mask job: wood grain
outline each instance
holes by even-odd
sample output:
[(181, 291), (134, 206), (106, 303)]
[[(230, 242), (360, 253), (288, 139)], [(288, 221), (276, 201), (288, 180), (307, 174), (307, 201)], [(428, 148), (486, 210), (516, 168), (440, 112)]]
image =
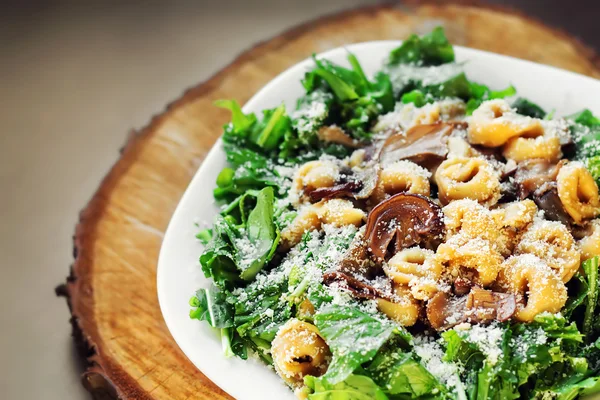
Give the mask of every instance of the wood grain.
[(413, 32), (423, 33), (441, 23), (453, 43), (541, 62), (595, 77), (600, 77), (599, 62), (593, 52), (569, 36), (516, 13), (480, 7), (472, 4), (451, 5), (410, 2), (408, 6), (381, 6), (354, 10), (323, 18), (296, 28), (258, 45), (242, 54), (229, 65), (205, 82), (190, 89), (158, 115), (143, 130), (131, 132), (118, 160), (81, 214), (74, 236), (74, 263), (66, 284), (59, 286), (57, 293), (66, 296), (71, 312), (74, 337), (89, 364), (82, 381), (96, 399), (224, 399), (230, 397), (213, 384), (185, 358), (172, 339), (162, 319), (156, 296), (156, 263), (164, 232), (180, 197), (206, 154), (219, 135), (228, 116), (226, 112), (211, 106), (215, 99), (234, 98), (243, 103), (276, 75), (311, 54), (354, 42), (387, 39), (403, 39)]

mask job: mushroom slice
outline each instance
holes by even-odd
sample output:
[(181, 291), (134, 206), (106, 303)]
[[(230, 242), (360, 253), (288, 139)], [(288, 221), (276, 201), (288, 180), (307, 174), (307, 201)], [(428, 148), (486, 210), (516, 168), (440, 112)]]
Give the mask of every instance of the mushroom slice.
[(388, 251), (388, 247), (394, 238), (395, 253), (408, 247), (421, 243), (431, 246), (442, 238), (445, 232), (444, 215), (440, 207), (426, 197), (417, 194), (399, 193), (381, 202), (369, 213), (364, 237), (369, 251), (376, 257), (381, 260), (385, 259)]
[(555, 182), (559, 171), (566, 161), (562, 161), (557, 164), (543, 159), (531, 159), (518, 164), (514, 177), (515, 181), (518, 186), (518, 194), (521, 200), (528, 197), (544, 185), (550, 183)]
[(545, 218), (549, 220), (558, 221), (568, 226), (572, 225), (573, 220), (564, 208), (559, 196), (557, 188), (555, 184), (549, 184), (541, 188), (547, 190), (539, 190), (534, 193), (533, 199), (540, 210), (543, 210)]
[(359, 143), (344, 132), (340, 127), (333, 125), (329, 126), (325, 126), (319, 129), (317, 133), (318, 138), (323, 141), (328, 142), (340, 144), (352, 148), (356, 148), (360, 147)]
[(492, 291), (475, 287), (465, 296), (451, 296), (449, 293), (439, 292), (429, 301), (426, 310), (427, 317), (432, 327), (438, 331), (445, 330), (464, 322), (487, 323), (494, 321), (494, 320), (502, 322), (510, 319), (516, 310), (516, 301), (514, 295)]
[(398, 133), (390, 136), (384, 143), (380, 153), (380, 160), (383, 166), (400, 160), (407, 159), (418, 164), (429, 164), (436, 161), (440, 161), (444, 159), (448, 153), (447, 140), (451, 132), (461, 124), (455, 123), (439, 122), (441, 123), (416, 125), (411, 128), (405, 133)]

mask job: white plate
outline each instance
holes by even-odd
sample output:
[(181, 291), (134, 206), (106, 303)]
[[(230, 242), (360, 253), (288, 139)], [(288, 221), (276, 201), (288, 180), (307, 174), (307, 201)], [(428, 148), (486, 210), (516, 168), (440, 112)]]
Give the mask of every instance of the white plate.
[[(198, 260), (203, 248), (195, 238), (198, 229), (193, 222), (199, 222), (202, 227), (209, 225), (218, 211), (213, 199), (212, 193), (218, 173), (227, 164), (220, 139), (209, 153), (184, 194), (169, 224), (162, 246), (158, 262), (157, 281), (159, 303), (166, 323), (175, 340), (186, 355), (207, 377), (232, 396), (240, 400), (259, 399), (294, 399), (295, 397), (274, 372), (258, 362), (223, 357), (219, 336), (207, 323), (189, 319), (188, 301), (198, 288), (207, 286), (210, 282), (203, 276)], [(519, 95), (531, 100), (547, 110), (556, 110), (559, 115), (566, 115), (587, 107), (596, 113), (600, 113), (600, 81), (570, 72), (501, 55), (455, 46), (457, 62), (466, 61), (465, 69), (470, 79), (487, 85), (494, 89), (502, 89), (513, 83)], [(293, 110), (296, 99), (305, 93), (300, 82), (305, 72), (314, 66), (313, 61), (308, 59), (292, 67), (278, 76), (254, 96), (243, 108), (244, 112), (254, 112), (259, 114), (261, 110), (274, 107), (284, 102), (289, 110)], [(391, 50), (399, 45), (400, 41), (380, 41), (356, 44), (323, 53), (319, 55), (341, 65), (349, 66), (346, 59), (348, 49), (356, 55), (367, 74), (372, 74), (378, 70)]]

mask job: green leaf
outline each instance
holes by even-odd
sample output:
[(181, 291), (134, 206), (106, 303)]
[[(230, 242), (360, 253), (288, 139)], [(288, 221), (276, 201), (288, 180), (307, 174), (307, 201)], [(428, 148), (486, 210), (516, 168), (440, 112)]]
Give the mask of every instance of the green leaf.
[(600, 126), (600, 118), (594, 116), (592, 112), (588, 109), (584, 109), (584, 110), (566, 117), (567, 118), (572, 120), (577, 123), (591, 128), (594, 127)]
[(315, 324), (326, 341), (332, 352), (333, 358), (324, 377), (332, 385), (343, 381), (363, 363), (372, 359), (380, 348), (390, 337), (396, 328), (394, 324), (388, 321), (378, 319), (353, 307), (334, 305), (329, 305), (322, 308), (314, 317)]
[(274, 221), (274, 195), (272, 187), (267, 187), (259, 192), (256, 202), (256, 206), (250, 213), (247, 220), (246, 233), (247, 239), (244, 243), (250, 244), (249, 248), (238, 248), (238, 266), (240, 266), (242, 271), (240, 277), (246, 281), (252, 280), (274, 253), (279, 241), (279, 233), (276, 228)]
[(592, 333), (594, 325), (596, 310), (598, 303), (598, 279), (599, 257), (594, 257), (594, 258), (584, 261), (582, 267), (585, 273), (588, 288), (587, 293), (587, 300), (582, 329), (584, 334), (589, 337)]
[(319, 378), (314, 377), (309, 375), (304, 378), (304, 382), (311, 392), (307, 397), (312, 400), (389, 400), (385, 394), (369, 377), (361, 375), (350, 375), (343, 381), (332, 385), (329, 381)]
[(257, 121), (256, 115), (253, 113), (247, 114), (247, 115), (243, 113), (240, 106), (236, 100), (218, 100), (214, 102), (216, 106), (230, 110), (232, 115), (232, 124), (235, 132), (244, 133), (252, 127)]
[(420, 37), (413, 34), (403, 42), (401, 46), (393, 50), (389, 56), (388, 65), (404, 64), (433, 65), (438, 65), (454, 61), (454, 51), (452, 46), (448, 41), (445, 35), (443, 28), (437, 26), (431, 33)]
[(190, 312), (190, 318), (207, 321), (213, 328), (228, 328), (233, 326), (233, 307), (227, 303), (225, 294), (214, 286), (204, 289), (199, 289), (194, 297), (190, 298), (190, 306), (194, 308)]
[(546, 112), (540, 107), (536, 104), (524, 98), (519, 97), (512, 103), (512, 107), (516, 110), (517, 113), (535, 118), (542, 119), (546, 117)]
[(404, 104), (412, 103), (417, 107), (421, 107), (425, 105), (427, 103), (426, 98), (424, 94), (421, 90), (416, 89), (409, 92), (403, 94), (401, 98), (401, 102)]
[(404, 352), (400, 349), (387, 348), (379, 352), (366, 369), (369, 374), (379, 386), (383, 388), (388, 394), (395, 395), (408, 395), (413, 398), (444, 391), (443, 387), (431, 373), (430, 373), (418, 362), (414, 358), (413, 354)]

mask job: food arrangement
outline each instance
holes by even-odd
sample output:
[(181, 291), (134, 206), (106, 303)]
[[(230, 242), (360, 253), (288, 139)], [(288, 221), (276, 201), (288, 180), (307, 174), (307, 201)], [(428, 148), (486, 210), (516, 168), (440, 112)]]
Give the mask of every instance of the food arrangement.
[(367, 78), (355, 56), (348, 54), (349, 69), (318, 58), (302, 82), (306, 92), (290, 114), (284, 105), (263, 112), (262, 118), (244, 113), (235, 101), (219, 101), (217, 105), (231, 110), (231, 122), (224, 127), (223, 144), (230, 165), (220, 172), (213, 197), (223, 205), (211, 228), (200, 231), (197, 236), (206, 246), (199, 260), (203, 271), (215, 284), (197, 291), (190, 301), (192, 318), (205, 321), (218, 330), (226, 356), (257, 357), (273, 368), (299, 398), (319, 399), (492, 398), (551, 398), (570, 399), (600, 391), (600, 320), (598, 316), (598, 257), (600, 253), (600, 120), (587, 110), (561, 118), (516, 95), (516, 89), (493, 90), (467, 78), (441, 28), (422, 37), (412, 36), (391, 53), (381, 72)]

